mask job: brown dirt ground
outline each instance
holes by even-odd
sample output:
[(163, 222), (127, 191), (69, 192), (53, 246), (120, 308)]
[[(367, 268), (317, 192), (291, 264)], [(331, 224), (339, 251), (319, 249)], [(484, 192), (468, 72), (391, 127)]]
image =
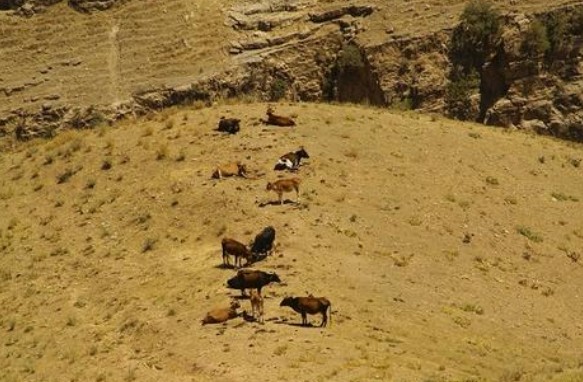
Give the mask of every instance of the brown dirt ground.
[[(296, 129), (265, 127), (259, 123), (266, 104), (221, 105), (175, 109), (91, 131), (67, 131), (54, 139), (15, 145), (4, 139), (0, 163), (0, 380), (7, 381), (390, 381), (583, 381), (582, 271), (583, 217), (579, 208), (583, 201), (582, 146), (547, 138), (453, 122), (437, 117), (345, 105), (278, 104), (278, 113), (298, 116)], [(200, 320), (212, 307), (228, 305), (230, 297), (239, 295), (223, 286), (235, 271), (221, 268), (220, 241), (225, 234), (246, 242), (269, 223), (277, 229), (278, 250), (255, 267), (277, 272), (285, 283), (266, 287), (266, 323), (262, 325), (238, 319), (219, 325), (201, 327)], [(263, 205), (277, 196), (264, 190), (267, 181), (279, 178), (272, 168), (279, 156), (303, 144), (311, 156), (297, 174), (302, 180), (300, 204)], [(278, 304), (283, 296), (309, 293), (330, 298), (333, 310), (330, 328), (299, 328), (300, 316)], [(233, 160), (242, 160), (259, 176), (255, 179), (210, 180), (214, 165)], [(212, 130), (221, 115), (241, 117), (242, 133), (226, 137)]]

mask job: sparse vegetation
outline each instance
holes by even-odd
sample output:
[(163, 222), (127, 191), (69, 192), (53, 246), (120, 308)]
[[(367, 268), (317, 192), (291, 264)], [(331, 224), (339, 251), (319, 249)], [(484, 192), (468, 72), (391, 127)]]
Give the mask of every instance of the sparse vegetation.
[(150, 251), (153, 250), (157, 241), (157, 239), (149, 237), (145, 239), (142, 245), (142, 253), (145, 253)]
[(528, 227), (524, 226), (520, 226), (518, 227), (517, 228), (517, 232), (531, 241), (537, 243), (539, 243), (543, 241), (543, 236), (538, 233), (534, 232), (533, 230)]
[(75, 173), (75, 172), (73, 169), (69, 168), (67, 168), (57, 176), (57, 184), (62, 184), (67, 182)]
[(161, 144), (156, 151), (156, 160), (162, 160), (168, 157), (168, 146), (165, 144)]
[(531, 58), (536, 58), (546, 53), (550, 48), (550, 43), (547, 36), (547, 30), (544, 24), (536, 18), (531, 23), (523, 38), (520, 49), (522, 53)]
[(278, 78), (277, 78), (272, 82), (270, 92), (270, 100), (273, 102), (278, 101), (285, 97), (287, 92), (288, 86), (287, 82), (282, 79)]
[(455, 29), (451, 43), (451, 54), (455, 62), (461, 63), (466, 73), (472, 68), (480, 70), (485, 61), (488, 54), (493, 51), (499, 42), (501, 31), (500, 14), (494, 7), (492, 2), (485, 0), (469, 0), (460, 17), (460, 25)]

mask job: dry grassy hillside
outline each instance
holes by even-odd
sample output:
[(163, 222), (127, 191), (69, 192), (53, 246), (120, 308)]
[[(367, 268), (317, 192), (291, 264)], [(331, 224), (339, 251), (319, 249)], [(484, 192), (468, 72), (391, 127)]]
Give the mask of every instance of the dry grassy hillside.
[[(69, 131), (49, 141), (37, 140), (9, 148), (6, 139), (0, 162), (0, 341), (0, 380), (5, 381), (406, 381), (577, 381), (583, 380), (582, 271), (583, 239), (581, 145), (413, 114), (395, 114), (382, 109), (312, 104), (280, 104), (276, 111), (297, 117), (298, 127), (290, 129), (259, 125), (266, 104), (176, 109), (92, 131)], [(235, 271), (221, 268), (220, 239), (226, 235), (247, 242), (268, 223), (276, 227), (278, 247), (274, 255), (254, 266), (278, 273), (284, 283), (266, 286), (266, 323), (262, 325), (239, 318), (217, 326), (200, 326), (200, 320), (211, 307), (227, 305), (231, 296), (239, 295), (223, 286)], [(300, 204), (271, 205), (276, 195), (265, 191), (266, 182), (279, 177), (271, 168), (278, 157), (302, 144), (311, 156), (297, 174), (302, 180)], [(331, 326), (325, 329), (299, 327), (300, 316), (278, 304), (285, 295), (326, 295), (332, 302)], [(210, 174), (217, 163), (241, 159), (258, 179), (210, 180)], [(213, 130), (221, 115), (241, 117), (243, 130), (236, 136), (223, 136)], [(249, 312), (249, 301), (241, 300)]]
[[(169, 86), (186, 85), (239, 64), (242, 56), (230, 56), (228, 52), (232, 42), (236, 43), (264, 33), (256, 31), (236, 31), (231, 28), (229, 14), (234, 7), (257, 5), (257, 1), (168, 0), (164, 1), (144, 1), (132, 0), (106, 11), (93, 13), (89, 15), (76, 12), (61, 2), (30, 18), (10, 16), (8, 12), (0, 11), (0, 45), (2, 52), (0, 83), (0, 118), (17, 109), (38, 113), (42, 105), (87, 107), (93, 105), (109, 105), (129, 100), (137, 92)], [(455, 25), (466, 1), (425, 0), (421, 1), (397, 0), (386, 1), (371, 0), (351, 3), (376, 5), (376, 11), (364, 20), (364, 31), (358, 36), (363, 44), (381, 43), (396, 36), (419, 35)], [(301, 0), (289, 2), (298, 5), (298, 10), (293, 12), (274, 12), (274, 16), (264, 15), (266, 19), (276, 18), (289, 19), (268, 35), (269, 39), (302, 30), (306, 27), (309, 13), (345, 4), (344, 0)], [(573, 2), (569, 0), (546, 1), (536, 0), (501, 1), (495, 1), (497, 7), (504, 12), (515, 11), (535, 12)], [(260, 49), (245, 55), (244, 60), (267, 53)], [(287, 45), (302, 43), (296, 39)]]

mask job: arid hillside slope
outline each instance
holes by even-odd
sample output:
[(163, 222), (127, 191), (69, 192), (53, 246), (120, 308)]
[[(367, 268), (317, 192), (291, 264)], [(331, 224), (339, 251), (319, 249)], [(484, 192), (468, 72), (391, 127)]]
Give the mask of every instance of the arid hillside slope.
[[(0, 375), (1, 381), (373, 381), (579, 381), (583, 379), (582, 272), (583, 236), (581, 146), (547, 138), (415, 114), (396, 114), (380, 109), (318, 104), (278, 104), (276, 112), (296, 117), (297, 128), (264, 127), (261, 123), (267, 104), (252, 104), (173, 109), (93, 130), (63, 132), (54, 139), (17, 143), (4, 138), (0, 167)], [(267, 224), (277, 229), (277, 252), (254, 267), (277, 273), (284, 283), (264, 287), (266, 321), (263, 325), (238, 318), (217, 326), (200, 326), (200, 319), (214, 306), (224, 306), (239, 293), (224, 286), (235, 270), (222, 268), (220, 241), (226, 235), (248, 243)], [(272, 170), (279, 156), (302, 145), (311, 156), (294, 176), (301, 178), (300, 202), (272, 203), (278, 196), (265, 190), (267, 182), (287, 175)], [(322, 329), (299, 327), (300, 315), (278, 305), (284, 296), (309, 294), (328, 297), (332, 302), (331, 326)], [(237, 159), (249, 166), (251, 179), (210, 180), (215, 165)], [(222, 115), (241, 118), (242, 131), (232, 137), (213, 131)], [(249, 313), (249, 300), (239, 300)], [(310, 316), (312, 323), (319, 324), (320, 316)]]

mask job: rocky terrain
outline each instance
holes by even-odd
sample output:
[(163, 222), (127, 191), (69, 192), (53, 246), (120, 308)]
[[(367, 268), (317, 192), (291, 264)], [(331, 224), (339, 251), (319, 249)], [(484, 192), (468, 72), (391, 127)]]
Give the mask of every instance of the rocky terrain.
[[(209, 102), (223, 98), (242, 96), (262, 100), (290, 99), (298, 101), (335, 100), (417, 109), (452, 115), (447, 100), (454, 80), (450, 43), (464, 5), (461, 1), (356, 1), (280, 0), (255, 2), (170, 0), (164, 3), (131, 1), (23, 1), (4, 1), (0, 7), (2, 30), (0, 41), (6, 52), (0, 84), (0, 133), (11, 134), (18, 130), (20, 137), (49, 136), (62, 127), (88, 127), (100, 121), (118, 119), (129, 114), (142, 114), (151, 109), (196, 101)], [(495, 1), (494, 6), (501, 14), (502, 32), (497, 51), (491, 53), (480, 70), (478, 82), (461, 94), (468, 101), (466, 118), (493, 125), (526, 129), (574, 140), (582, 140), (580, 27), (581, 1)], [(567, 22), (566, 31), (569, 43), (551, 54), (552, 66), (542, 56), (525, 54), (521, 49), (535, 20), (560, 20)]]

